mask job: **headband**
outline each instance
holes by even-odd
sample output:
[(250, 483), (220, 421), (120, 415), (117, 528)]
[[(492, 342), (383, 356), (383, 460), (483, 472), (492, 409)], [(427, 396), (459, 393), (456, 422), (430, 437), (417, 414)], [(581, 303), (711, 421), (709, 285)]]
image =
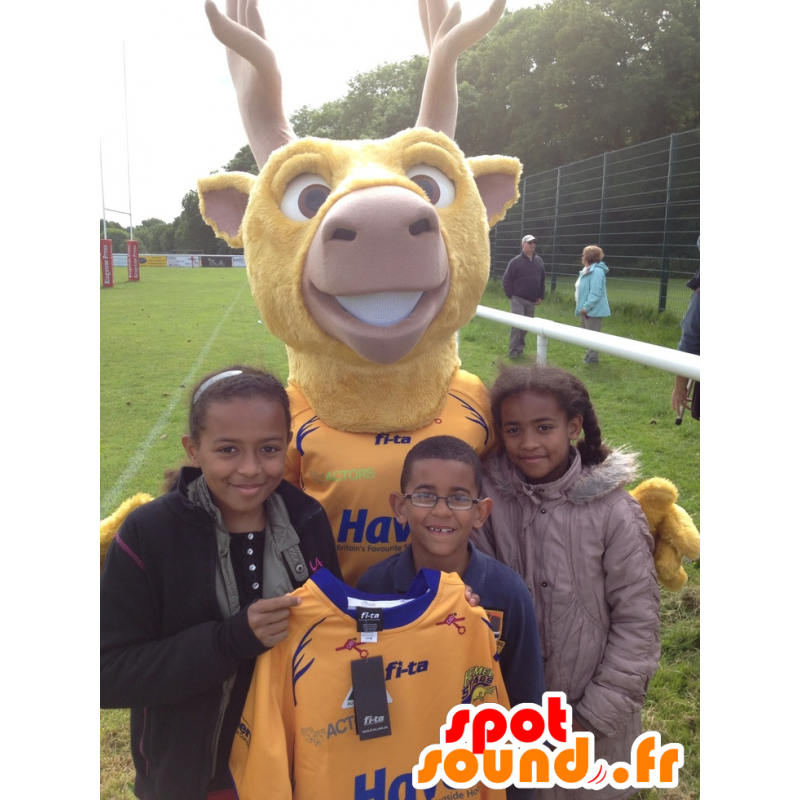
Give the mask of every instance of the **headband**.
[(202, 384), (197, 390), (194, 396), (192, 404), (194, 405), (197, 403), (198, 399), (205, 390), (215, 383), (225, 378), (243, 374), (241, 370), (226, 370), (211, 377)]

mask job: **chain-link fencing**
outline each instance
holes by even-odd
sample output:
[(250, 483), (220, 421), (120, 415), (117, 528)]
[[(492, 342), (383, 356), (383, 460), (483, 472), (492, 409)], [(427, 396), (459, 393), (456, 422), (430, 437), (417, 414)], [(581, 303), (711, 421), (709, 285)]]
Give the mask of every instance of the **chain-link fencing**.
[(571, 294), (581, 266), (581, 252), (586, 245), (599, 245), (604, 251), (608, 269), (607, 288), (612, 311), (617, 302), (668, 310), (682, 317), (691, 293), (684, 285), (699, 268), (700, 198), (700, 130), (695, 129), (608, 153), (524, 178), (520, 187), (521, 198), (491, 235), (491, 277), (501, 278), (509, 261), (520, 252), (521, 236), (532, 233), (539, 240), (537, 251), (544, 261), (549, 292)]

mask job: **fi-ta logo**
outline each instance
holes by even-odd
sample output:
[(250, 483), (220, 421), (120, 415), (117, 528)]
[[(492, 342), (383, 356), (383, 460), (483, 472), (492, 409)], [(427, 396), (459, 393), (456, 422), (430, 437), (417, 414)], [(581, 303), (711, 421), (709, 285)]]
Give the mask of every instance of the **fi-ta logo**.
[(402, 444), (411, 444), (411, 436), (402, 436), (398, 434), (378, 433), (375, 438), (375, 445)]
[(413, 661), (408, 662), (408, 666), (404, 668), (404, 662), (400, 661), (393, 661), (388, 664), (386, 668), (385, 678), (387, 681), (393, 678), (399, 678), (405, 675), (413, 675), (428, 671), (428, 661), (424, 660), (419, 662)]

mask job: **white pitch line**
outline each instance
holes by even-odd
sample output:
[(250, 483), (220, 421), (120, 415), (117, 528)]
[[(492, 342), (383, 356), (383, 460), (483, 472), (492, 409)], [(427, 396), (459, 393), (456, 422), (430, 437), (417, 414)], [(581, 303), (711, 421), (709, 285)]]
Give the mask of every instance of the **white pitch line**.
[[(152, 429), (140, 445), (129, 462), (126, 468), (115, 484), (101, 500), (101, 518), (106, 516), (118, 506), (123, 491), (128, 483), (135, 475), (141, 467), (145, 457), (158, 437), (166, 426), (169, 419), (178, 404), (183, 398), (184, 392), (179, 389), (173, 396), (169, 404), (159, 417)], [(250, 284), (246, 281), (228, 308), (224, 313), (219, 323), (200, 352), (197, 359), (186, 376), (180, 383), (185, 386), (192, 384), (202, 363), (225, 322), (236, 304), (245, 288)]]

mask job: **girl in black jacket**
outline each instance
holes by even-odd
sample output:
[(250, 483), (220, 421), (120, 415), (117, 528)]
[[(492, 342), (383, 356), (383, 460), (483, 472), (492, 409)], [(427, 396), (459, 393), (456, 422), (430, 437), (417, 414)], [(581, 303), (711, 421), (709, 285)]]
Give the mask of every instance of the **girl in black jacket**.
[(188, 435), (181, 441), (193, 466), (183, 468), (171, 492), (133, 511), (125, 520), (109, 550), (101, 579), (101, 708), (131, 708), (131, 748), (136, 771), (135, 794), (143, 800), (184, 800), (235, 797), (227, 765), (256, 657), (285, 638), (291, 608), (300, 601), (288, 595), (321, 566), (341, 577), (334, 541), (326, 515), (318, 503), (282, 479), (286, 449), (291, 439), (289, 401), (282, 384), (270, 374), (238, 365), (206, 376), (192, 393)]

